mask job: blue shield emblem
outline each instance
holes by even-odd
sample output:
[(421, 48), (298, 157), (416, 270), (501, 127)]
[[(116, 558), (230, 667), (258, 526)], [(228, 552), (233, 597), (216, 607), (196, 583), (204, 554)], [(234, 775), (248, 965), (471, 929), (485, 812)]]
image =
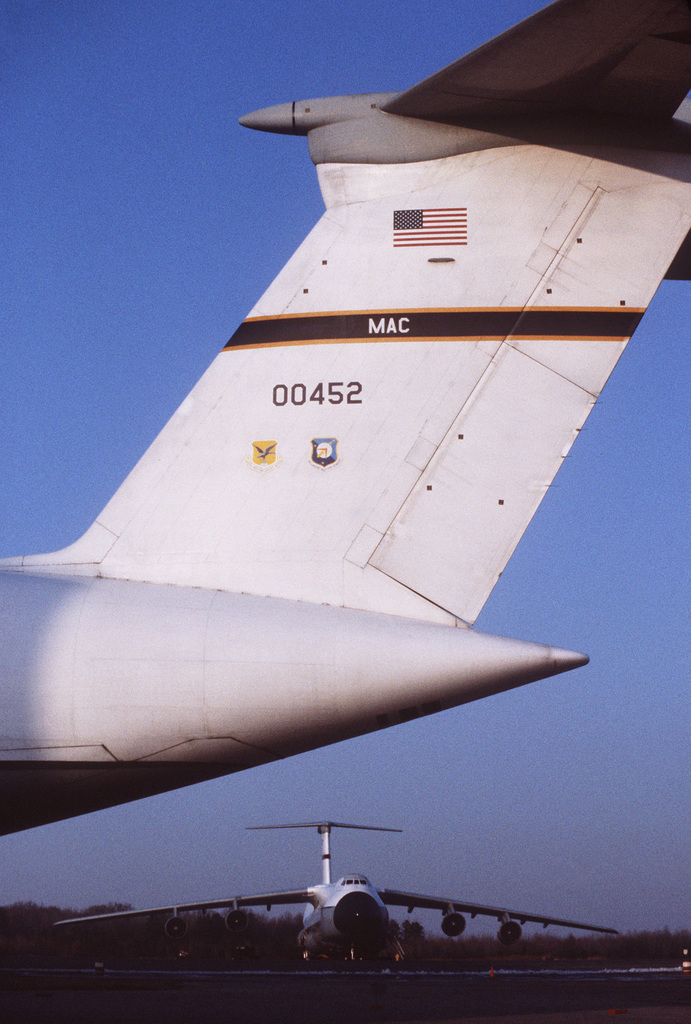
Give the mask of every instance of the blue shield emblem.
[(311, 462), (323, 469), (335, 464), (338, 460), (337, 449), (338, 440), (335, 438), (316, 438), (311, 440), (312, 448)]

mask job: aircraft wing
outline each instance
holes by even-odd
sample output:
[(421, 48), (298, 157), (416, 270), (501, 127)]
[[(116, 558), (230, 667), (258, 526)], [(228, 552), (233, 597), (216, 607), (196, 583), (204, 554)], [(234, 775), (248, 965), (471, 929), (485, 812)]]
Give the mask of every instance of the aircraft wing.
[(238, 896), (215, 900), (208, 900), (191, 903), (161, 906), (154, 908), (139, 909), (76, 917), (55, 922), (55, 926), (82, 924), (93, 922), (119, 919), (123, 920), (168, 913), (177, 915), (182, 912), (202, 911), (215, 909), (263, 906), (268, 910), (274, 905), (311, 903), (315, 895), (312, 889), (305, 890), (286, 891), (244, 896)]
[(408, 893), (395, 890), (382, 889), (377, 891), (385, 905), (406, 907), (410, 914), (414, 908), (437, 909), (447, 912), (469, 913), (471, 917), (480, 916), (493, 917), (502, 922), (508, 919), (516, 920), (522, 925), (526, 922), (538, 923), (546, 927), (551, 924), (564, 927), (595, 931), (618, 935), (615, 929), (512, 910), (502, 907), (493, 907), (471, 903), (461, 900)]
[(685, 0), (559, 0), (391, 100), (383, 108), (386, 112), (454, 124), (465, 124), (469, 118), (499, 118), (573, 111), (651, 118), (671, 117), (691, 87), (691, 12)]

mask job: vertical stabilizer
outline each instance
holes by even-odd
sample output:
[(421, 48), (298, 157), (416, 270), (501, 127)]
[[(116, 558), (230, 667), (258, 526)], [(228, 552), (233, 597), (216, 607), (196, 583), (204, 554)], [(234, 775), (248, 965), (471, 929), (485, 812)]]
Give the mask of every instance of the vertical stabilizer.
[(311, 828), (316, 827), (321, 838), (322, 854), (322, 884), (331, 884), (331, 869), (330, 836), (333, 827), (375, 831), (401, 832), (403, 830), (370, 826), (362, 826), (326, 821), (305, 823), (247, 827), (251, 830), (294, 828)]
[[(670, 120), (670, 107), (691, 85), (691, 11), (678, 0), (563, 0), (406, 93), (340, 97), (284, 104), (246, 116), (245, 125), (307, 137), (328, 209), (83, 538), (61, 553), (6, 561), (5, 567), (31, 566), (331, 604), (449, 623), (475, 620), (691, 227), (687, 134)], [(497, 72), (492, 101), (474, 102), (473, 89)], [(545, 50), (549, 40), (552, 64), (525, 62), (526, 55)]]

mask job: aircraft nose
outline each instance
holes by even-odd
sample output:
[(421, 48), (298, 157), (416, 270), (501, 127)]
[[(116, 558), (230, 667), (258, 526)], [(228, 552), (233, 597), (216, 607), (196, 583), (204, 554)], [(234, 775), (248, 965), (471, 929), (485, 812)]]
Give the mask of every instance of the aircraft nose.
[(343, 934), (353, 938), (369, 936), (381, 926), (382, 920), (382, 914), (381, 909), (373, 898), (368, 893), (348, 893), (341, 898), (334, 909), (333, 920), (335, 927)]

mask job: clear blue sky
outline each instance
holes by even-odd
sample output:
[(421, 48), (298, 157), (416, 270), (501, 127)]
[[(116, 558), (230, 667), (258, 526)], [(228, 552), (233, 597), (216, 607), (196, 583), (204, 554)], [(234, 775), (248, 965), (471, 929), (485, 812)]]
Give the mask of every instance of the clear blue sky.
[[(334, 868), (364, 870), (380, 885), (461, 897), (631, 929), (689, 926), (689, 586), (688, 327), (691, 316), (691, 284), (665, 283), (477, 623), (484, 630), (586, 651), (592, 662), (584, 669), (417, 722), (197, 787), (0, 839), (0, 904), (24, 900), (78, 907), (113, 899), (146, 905), (309, 884), (320, 876), (316, 834), (244, 832), (244, 825), (323, 818), (400, 827), (404, 835), (345, 832), (334, 836)], [(321, 213), (322, 203), (304, 140), (254, 133), (236, 125), (238, 116), (262, 106), (304, 97), (406, 88), (542, 6), (531, 0), (483, 5), (410, 0), (393, 6), (336, 0), (327, 4), (173, 0), (7, 1), (0, 16), (2, 52), (2, 371), (0, 375), (0, 555), (55, 550), (83, 532)]]

